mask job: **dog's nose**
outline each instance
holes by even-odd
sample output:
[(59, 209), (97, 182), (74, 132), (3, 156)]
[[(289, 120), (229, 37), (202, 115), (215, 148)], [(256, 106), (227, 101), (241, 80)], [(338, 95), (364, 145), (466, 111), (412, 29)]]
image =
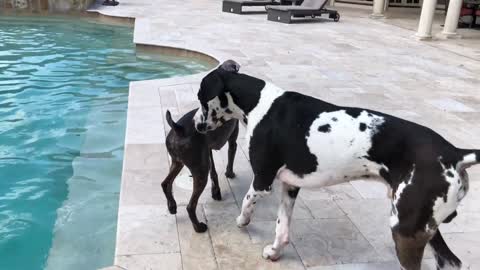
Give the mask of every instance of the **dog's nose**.
[(196, 130), (201, 133), (205, 133), (207, 130), (207, 124), (205, 123), (200, 123), (196, 125)]

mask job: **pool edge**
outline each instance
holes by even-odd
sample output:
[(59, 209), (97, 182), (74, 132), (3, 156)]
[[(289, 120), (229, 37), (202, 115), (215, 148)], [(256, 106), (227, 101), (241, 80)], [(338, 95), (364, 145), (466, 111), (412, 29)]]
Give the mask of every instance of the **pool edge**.
[[(128, 192), (128, 188), (125, 188), (127, 180), (126, 173), (128, 169), (129, 158), (127, 148), (131, 146), (141, 145), (141, 143), (133, 143), (129, 142), (130, 135), (133, 133), (131, 115), (133, 110), (140, 108), (131, 102), (133, 94), (134, 96), (136, 91), (130, 91), (135, 85), (140, 85), (144, 84), (152, 86), (160, 93), (162, 87), (173, 87), (198, 84), (206, 74), (217, 67), (219, 63), (228, 59), (210, 52), (202, 52), (209, 49), (201, 48), (194, 48), (179, 44), (158, 44), (149, 40), (145, 31), (139, 31), (145, 24), (147, 19), (139, 19), (132, 16), (123, 16), (108, 14), (94, 7), (86, 11), (89, 15), (94, 14), (95, 17), (106, 23), (117, 22), (133, 24), (134, 30), (134, 37), (133, 42), (137, 48), (151, 52), (171, 56), (194, 58), (194, 59), (207, 63), (213, 67), (206, 71), (197, 73), (190, 75), (143, 81), (130, 82), (129, 87), (129, 92), (127, 112), (124, 152), (117, 218), (117, 228), (115, 244), (115, 252), (113, 260), (113, 265), (98, 269), (101, 270), (111, 270), (124, 269), (122, 259), (126, 257), (132, 257), (140, 256), (143, 254), (125, 254), (119, 250), (119, 239), (124, 238), (124, 234), (118, 229), (122, 224), (132, 222), (131, 216), (126, 218), (122, 217), (121, 213), (129, 210), (132, 206), (123, 205), (122, 201)], [(179, 246), (177, 251), (164, 254), (168, 256), (167, 260), (171, 261), (175, 264), (181, 263), (181, 255)], [(141, 205), (138, 207), (150, 207), (167, 209), (165, 205)], [(165, 148), (164, 141), (149, 145), (159, 146), (161, 148)], [(162, 113), (159, 117), (163, 123), (165, 137), (167, 133)], [(123, 241), (122, 245), (127, 247), (130, 243), (124, 243)], [(160, 103), (159, 107), (163, 113), (163, 109)], [(169, 164), (168, 156), (165, 161)], [(150, 106), (143, 107), (145, 110), (147, 107), (154, 108)], [(162, 190), (159, 184), (158, 189)], [(157, 254), (162, 256), (162, 253)], [(166, 155), (166, 148), (164, 152)]]

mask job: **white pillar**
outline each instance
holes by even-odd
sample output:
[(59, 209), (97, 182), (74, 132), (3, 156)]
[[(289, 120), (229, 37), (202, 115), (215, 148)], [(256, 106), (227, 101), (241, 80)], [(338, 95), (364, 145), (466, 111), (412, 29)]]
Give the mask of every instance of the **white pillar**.
[(422, 40), (431, 38), (432, 26), (436, 7), (437, 1), (438, 0), (424, 0), (423, 3), (420, 18), (418, 29), (418, 32), (416, 33), (416, 37)]
[(457, 30), (460, 14), (462, 6), (463, 0), (450, 0), (446, 17), (444, 27), (442, 34), (446, 37), (452, 37), (457, 36), (456, 30)]
[(385, 1), (389, 1), (387, 0), (373, 0), (373, 13), (369, 16), (372, 18), (382, 18), (384, 17), (385, 5)]

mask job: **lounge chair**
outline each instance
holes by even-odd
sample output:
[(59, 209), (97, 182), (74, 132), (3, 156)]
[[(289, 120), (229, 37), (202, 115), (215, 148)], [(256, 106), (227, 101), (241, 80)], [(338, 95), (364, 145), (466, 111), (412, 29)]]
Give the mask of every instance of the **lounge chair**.
[(336, 22), (338, 22), (340, 18), (340, 14), (335, 10), (330, 10), (324, 8), (328, 0), (304, 0), (302, 4), (298, 6), (288, 5), (270, 5), (265, 7), (268, 13), (268, 20), (273, 21), (285, 23), (292, 23), (292, 16), (296, 18), (301, 17), (309, 17), (314, 18), (318, 16), (319, 17), (323, 14), (329, 14), (329, 18), (333, 19)]
[(264, 7), (268, 5), (272, 6), (276, 5), (280, 5), (280, 2), (278, 2), (274, 0), (224, 0), (223, 2), (222, 11), (225, 12), (239, 14), (260, 13), (265, 13), (265, 11), (243, 11), (242, 8), (246, 6), (251, 7), (257, 7), (259, 6)]

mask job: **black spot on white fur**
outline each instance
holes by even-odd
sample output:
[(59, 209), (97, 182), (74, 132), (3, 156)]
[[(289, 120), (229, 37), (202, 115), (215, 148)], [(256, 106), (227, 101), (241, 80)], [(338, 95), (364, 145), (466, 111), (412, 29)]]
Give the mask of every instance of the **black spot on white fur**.
[(323, 125), (318, 127), (318, 131), (326, 133), (329, 133), (331, 130), (331, 126), (328, 124)]
[(367, 129), (367, 125), (364, 123), (360, 123), (359, 126), (359, 130), (363, 132), (364, 131)]

